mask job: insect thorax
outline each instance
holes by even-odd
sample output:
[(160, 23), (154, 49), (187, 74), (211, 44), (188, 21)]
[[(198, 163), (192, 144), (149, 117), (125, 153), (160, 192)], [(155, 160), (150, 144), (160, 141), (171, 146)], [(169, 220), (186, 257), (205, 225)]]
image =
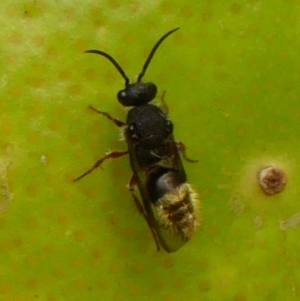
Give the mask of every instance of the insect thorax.
[(126, 139), (135, 155), (135, 159), (140, 167), (145, 167), (154, 164), (158, 162), (168, 155), (168, 138), (173, 132), (173, 126), (161, 109), (154, 105), (149, 104), (132, 108), (128, 113), (127, 118), (127, 127), (125, 133)]

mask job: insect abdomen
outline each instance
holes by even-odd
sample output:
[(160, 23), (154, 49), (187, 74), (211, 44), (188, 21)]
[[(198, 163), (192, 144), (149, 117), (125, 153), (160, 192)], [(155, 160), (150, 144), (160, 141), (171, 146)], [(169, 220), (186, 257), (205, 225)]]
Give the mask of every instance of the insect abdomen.
[(196, 194), (188, 183), (184, 183), (177, 187), (176, 187), (170, 192), (161, 197), (157, 202), (157, 207), (158, 219), (164, 228), (170, 228), (176, 235), (176, 233), (185, 241), (189, 240), (194, 234), (198, 226), (197, 219), (196, 220), (197, 201)]
[(173, 169), (160, 168), (165, 171), (165, 172), (158, 176), (159, 173), (156, 173), (156, 178), (154, 181), (153, 176), (149, 187), (152, 197), (152, 209), (155, 216), (160, 227), (170, 231), (175, 235), (179, 236), (182, 240), (186, 241), (190, 239), (196, 231), (198, 226), (197, 217), (197, 204), (198, 202), (196, 193), (186, 181), (185, 174)]

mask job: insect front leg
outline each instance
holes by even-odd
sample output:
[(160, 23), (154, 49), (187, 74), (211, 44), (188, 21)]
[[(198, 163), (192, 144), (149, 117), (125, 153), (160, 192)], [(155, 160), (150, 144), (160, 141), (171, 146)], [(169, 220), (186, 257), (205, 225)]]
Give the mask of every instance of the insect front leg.
[(186, 147), (184, 143), (180, 141), (176, 141), (176, 146), (178, 150), (182, 155), (185, 160), (189, 162), (196, 163), (194, 162), (198, 162), (198, 160), (190, 159), (186, 154)]
[(108, 159), (113, 159), (118, 158), (124, 155), (128, 154), (128, 151), (121, 152), (115, 151), (113, 151), (106, 154), (106, 155), (95, 163), (92, 168), (91, 168), (81, 175), (72, 181), (75, 182), (81, 179), (92, 172), (93, 171), (97, 168), (100, 167), (103, 162)]
[(168, 105), (167, 105), (165, 101), (165, 97), (166, 91), (163, 91), (163, 92), (160, 99), (161, 103), (159, 106), (161, 109), (165, 114), (166, 115), (168, 115), (169, 111)]
[(135, 175), (133, 175), (130, 180), (128, 188), (134, 200), (136, 206), (139, 212), (142, 214), (146, 221), (151, 231), (153, 237), (155, 241), (157, 249), (157, 251), (160, 251), (160, 246), (158, 238), (156, 233), (152, 226), (150, 221), (144, 208), (144, 207), (138, 197), (137, 197), (134, 192), (136, 184), (137, 186), (137, 181)]
[(89, 110), (90, 109), (106, 117), (113, 122), (119, 127), (122, 127), (126, 125), (126, 123), (124, 123), (124, 122), (117, 119), (111, 116), (109, 113), (97, 110), (97, 109), (91, 106), (89, 106)]

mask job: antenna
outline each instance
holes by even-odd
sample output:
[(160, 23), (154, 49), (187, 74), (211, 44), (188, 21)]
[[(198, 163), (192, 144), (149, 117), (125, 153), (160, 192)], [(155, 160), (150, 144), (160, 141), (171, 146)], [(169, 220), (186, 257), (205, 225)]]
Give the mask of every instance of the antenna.
[(98, 54), (107, 58), (116, 68), (124, 79), (125, 81), (125, 86), (128, 86), (129, 84), (129, 80), (127, 76), (122, 68), (116, 60), (110, 55), (102, 51), (98, 50), (91, 49), (93, 50), (88, 50), (84, 52), (87, 53), (91, 53)]
[(152, 49), (146, 61), (143, 66), (142, 70), (137, 79), (137, 82), (140, 82), (146, 71), (156, 51), (162, 42), (170, 35), (179, 29), (179, 27), (176, 28), (171, 30), (162, 36), (157, 42)]
[[(142, 70), (137, 79), (137, 82), (140, 82), (146, 71), (156, 51), (162, 42), (170, 35), (179, 29), (179, 27), (173, 29), (162, 36), (157, 42), (152, 49), (146, 60), (146, 61), (143, 66)], [(92, 49), (90, 50), (86, 50), (85, 53), (92, 53), (97, 54), (103, 56), (109, 60), (116, 68), (124, 79), (125, 81), (125, 86), (128, 86), (130, 82), (129, 79), (122, 68), (119, 64), (112, 56), (105, 52), (98, 50)]]

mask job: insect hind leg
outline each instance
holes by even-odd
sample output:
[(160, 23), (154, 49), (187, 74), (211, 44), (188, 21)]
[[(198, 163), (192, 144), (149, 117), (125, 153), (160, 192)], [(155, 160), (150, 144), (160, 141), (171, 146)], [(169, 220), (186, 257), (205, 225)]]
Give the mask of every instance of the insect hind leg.
[(156, 243), (157, 251), (160, 251), (160, 247), (159, 240), (155, 231), (152, 226), (144, 207), (138, 197), (134, 194), (135, 187), (137, 183), (135, 175), (133, 175), (130, 180), (128, 188), (134, 200), (136, 206), (138, 210), (143, 216), (147, 223), (150, 229), (155, 242)]
[(81, 179), (86, 176), (99, 167), (100, 167), (103, 162), (108, 159), (114, 159), (122, 156), (128, 154), (128, 151), (121, 152), (115, 151), (113, 151), (106, 154), (106, 155), (95, 163), (92, 168), (91, 168), (81, 175), (73, 180), (73, 182), (79, 181)]

